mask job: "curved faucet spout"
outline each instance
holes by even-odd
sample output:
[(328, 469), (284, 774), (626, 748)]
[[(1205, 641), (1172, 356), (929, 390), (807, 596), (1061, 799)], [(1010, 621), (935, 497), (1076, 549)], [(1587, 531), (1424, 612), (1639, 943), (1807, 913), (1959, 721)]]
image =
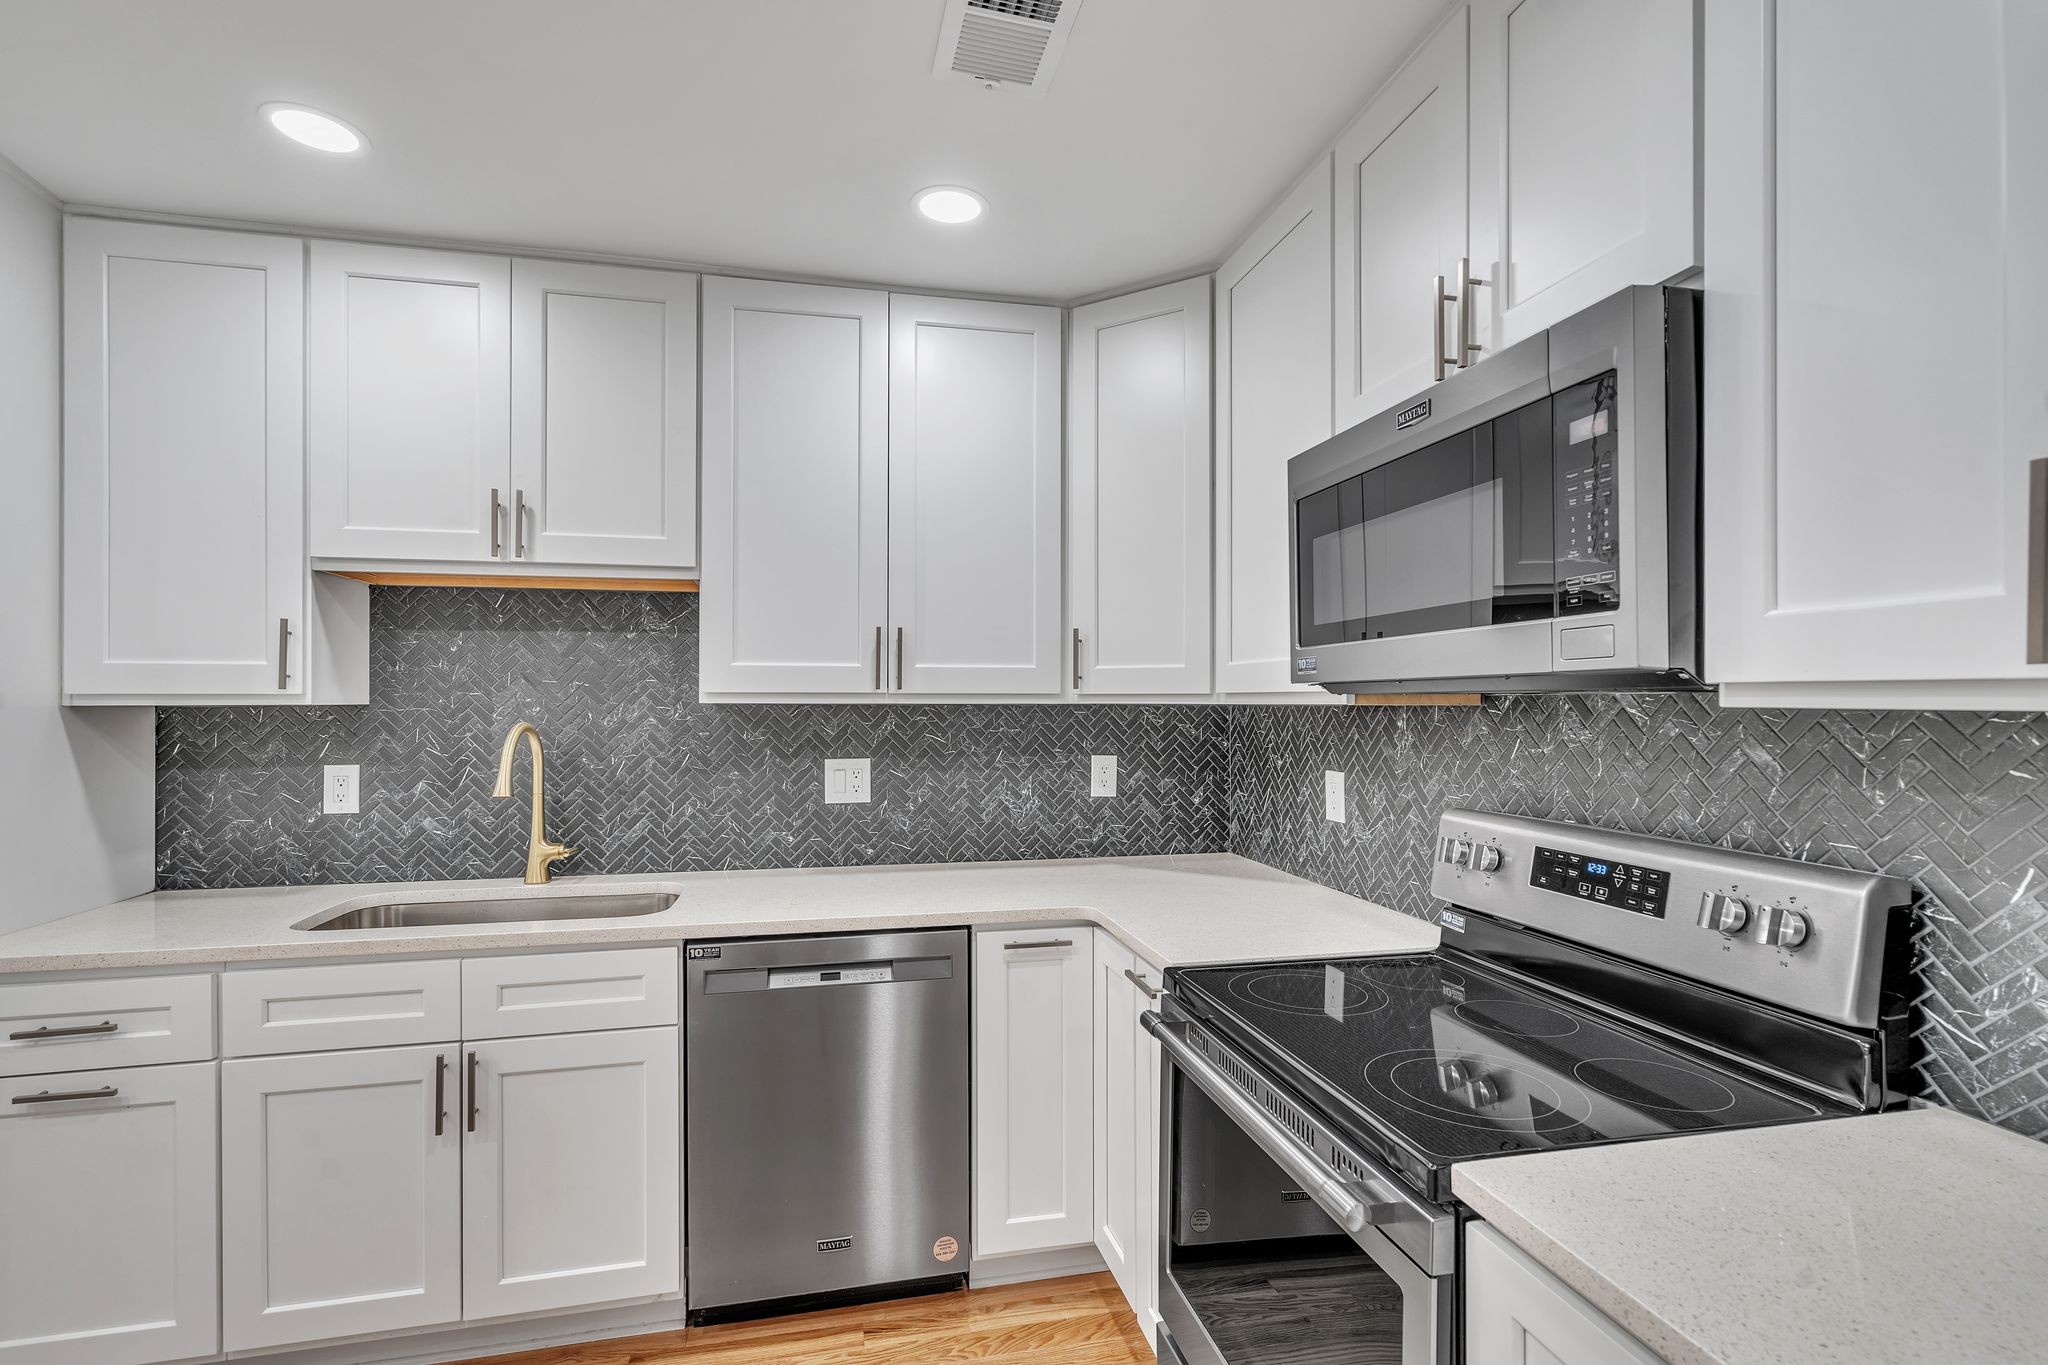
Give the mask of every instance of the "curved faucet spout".
[(511, 728), (502, 745), (497, 775), (492, 794), (497, 800), (512, 796), (512, 772), (519, 740), (524, 736), (531, 750), (531, 813), (529, 846), (524, 880), (528, 884), (547, 884), (554, 863), (574, 855), (576, 849), (546, 839), (544, 816), (544, 754), (538, 730), (530, 722), (520, 722)]

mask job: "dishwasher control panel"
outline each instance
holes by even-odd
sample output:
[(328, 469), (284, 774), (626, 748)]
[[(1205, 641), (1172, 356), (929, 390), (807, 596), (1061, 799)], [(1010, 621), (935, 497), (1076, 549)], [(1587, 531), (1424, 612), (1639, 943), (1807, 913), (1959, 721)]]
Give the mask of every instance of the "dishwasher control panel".
[(785, 968), (771, 969), (768, 981), (770, 990), (848, 984), (865, 984), (886, 983), (894, 980), (894, 963), (880, 963), (827, 967)]

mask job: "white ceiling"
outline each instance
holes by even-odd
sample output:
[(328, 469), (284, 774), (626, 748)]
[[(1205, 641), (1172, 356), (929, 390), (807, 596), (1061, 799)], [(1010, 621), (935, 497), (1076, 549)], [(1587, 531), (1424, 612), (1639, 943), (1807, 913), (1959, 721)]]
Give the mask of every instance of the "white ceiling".
[[(1062, 63), (1046, 93), (993, 92), (931, 76), (942, 0), (0, 0), (0, 150), (67, 203), (682, 261), (751, 270), (1063, 301), (1212, 267), (1423, 35), (1443, 0), (1084, 0)], [(307, 103), (354, 122), (372, 141), (368, 155), (341, 160), (298, 148), (258, 121), (257, 106), (272, 99)], [(933, 183), (964, 183), (987, 196), (989, 213), (965, 229), (929, 225), (909, 208), (911, 193)]]

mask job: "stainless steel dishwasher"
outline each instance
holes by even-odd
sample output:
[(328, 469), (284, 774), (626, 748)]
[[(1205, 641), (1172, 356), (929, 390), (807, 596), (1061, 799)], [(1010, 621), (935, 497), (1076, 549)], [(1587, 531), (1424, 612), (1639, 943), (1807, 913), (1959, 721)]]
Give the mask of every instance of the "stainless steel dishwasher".
[(871, 935), (692, 943), (686, 949), (687, 1300), (691, 1322), (703, 1323), (836, 1301), (953, 1287), (964, 1280), (969, 1254), (969, 935), (964, 929)]

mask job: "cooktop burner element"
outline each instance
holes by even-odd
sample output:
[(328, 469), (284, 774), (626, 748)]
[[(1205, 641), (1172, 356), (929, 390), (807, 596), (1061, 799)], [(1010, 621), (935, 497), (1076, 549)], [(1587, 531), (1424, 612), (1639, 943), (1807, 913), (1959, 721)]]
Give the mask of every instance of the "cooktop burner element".
[(1331, 1015), (1342, 1017), (1379, 1010), (1387, 1006), (1388, 998), (1382, 990), (1339, 974), (1334, 991), (1328, 968), (1319, 966), (1267, 968), (1232, 980), (1229, 987), (1232, 997), (1254, 1007), (1307, 1015)]
[(1727, 1084), (1698, 1068), (1666, 1061), (1618, 1057), (1586, 1059), (1573, 1068), (1573, 1075), (1586, 1087), (1633, 1107), (1706, 1115), (1730, 1111), (1739, 1102), (1736, 1094)]
[(1579, 1022), (1562, 1008), (1533, 1002), (1498, 1000), (1481, 1000), (1462, 1003), (1453, 1007), (1453, 1012), (1459, 1019), (1481, 1029), (1509, 1038), (1559, 1038), (1577, 1032), (1580, 1027)]

